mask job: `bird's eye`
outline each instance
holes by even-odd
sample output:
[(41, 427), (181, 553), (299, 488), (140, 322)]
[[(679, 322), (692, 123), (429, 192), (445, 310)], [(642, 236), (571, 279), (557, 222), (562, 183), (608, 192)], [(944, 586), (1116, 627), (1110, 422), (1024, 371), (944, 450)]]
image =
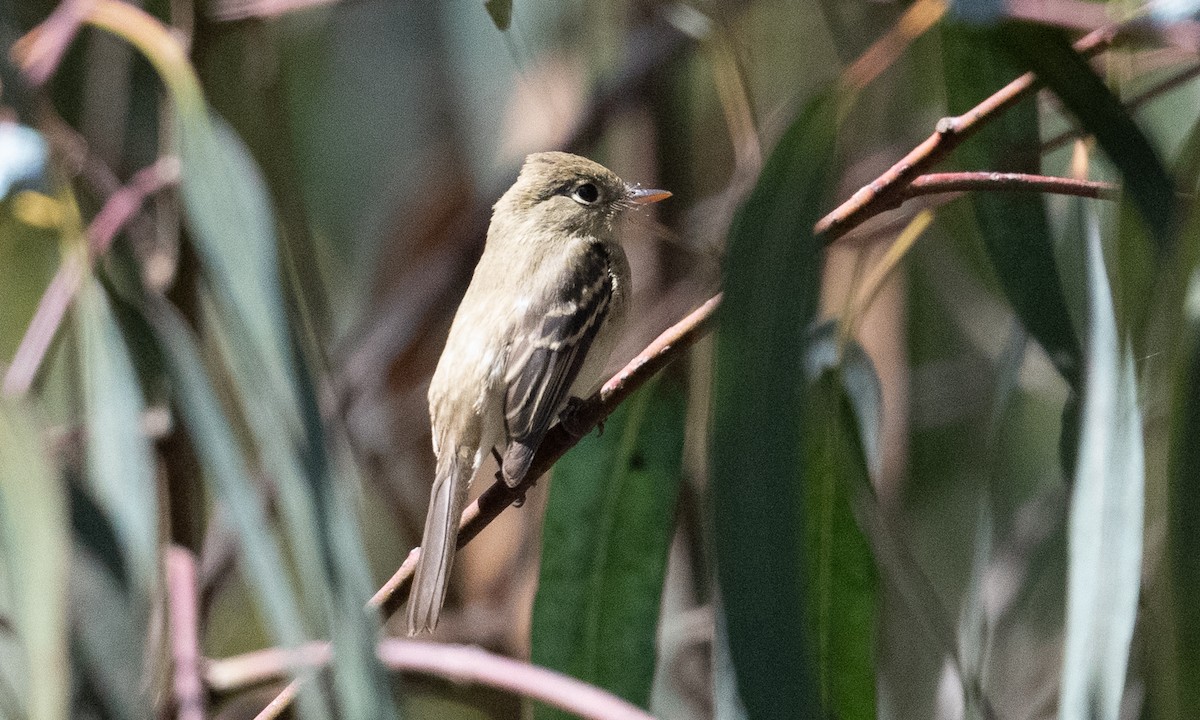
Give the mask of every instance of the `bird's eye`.
[(597, 202), (599, 198), (599, 193), (598, 189), (594, 184), (590, 183), (584, 183), (575, 188), (571, 196), (575, 201), (585, 205), (591, 205)]

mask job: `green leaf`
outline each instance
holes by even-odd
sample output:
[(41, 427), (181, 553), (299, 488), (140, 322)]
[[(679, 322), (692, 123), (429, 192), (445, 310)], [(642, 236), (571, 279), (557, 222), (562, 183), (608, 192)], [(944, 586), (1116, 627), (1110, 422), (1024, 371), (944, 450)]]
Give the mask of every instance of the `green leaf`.
[(96, 279), (90, 279), (81, 290), (76, 303), (86, 430), (86, 486), (113, 526), (145, 610), (149, 608), (150, 595), (157, 591), (159, 562), (158, 491), (151, 448), (142, 428), (143, 400), (137, 376), (105, 293)]
[[(164, 302), (146, 308), (165, 358), (176, 395), (174, 405), (188, 431), (198, 457), (215, 486), (217, 495), (225, 507), (241, 541), (241, 561), (247, 581), (254, 591), (261, 613), (274, 640), (285, 647), (294, 648), (308, 639), (303, 621), (279, 545), (264, 519), (266, 508), (257, 484), (252, 477), (229, 420), (215, 393), (191, 333), (180, 316)], [(328, 715), (317, 684), (306, 682), (300, 698), (308, 717), (324, 717)]]
[(1069, 559), (1066, 619), (1059, 716), (1063, 720), (1114, 720), (1119, 716), (1140, 589), (1142, 553), (1144, 486), (1144, 447), (1133, 360), (1129, 342), (1119, 334), (1104, 261), (1098, 219), (1090, 213), (1086, 230), (1086, 243), (1089, 325), (1085, 390), (1082, 399), (1079, 446), (1069, 520)]
[(66, 717), (69, 680), (67, 657), (67, 594), (69, 559), (68, 514), (65, 490), (60, 477), (44, 455), (38, 430), (23, 407), (0, 399), (0, 556), (3, 560), (8, 602), (12, 614), (11, 621), (20, 645), (24, 671), (23, 686), (18, 690), (24, 716), (32, 720), (58, 720)]
[(823, 247), (811, 230), (821, 213), (832, 176), (835, 106), (831, 93), (815, 97), (784, 135), (766, 163), (755, 189), (734, 218), (728, 245), (724, 297), (716, 339), (711, 457), (715, 551), (731, 654), (742, 699), (751, 719), (821, 717), (816, 674), (811, 663), (805, 592), (805, 518), (802, 426), (805, 392), (803, 370), (808, 328), (816, 310)]
[[(675, 520), (674, 510), (680, 483), (685, 411), (683, 388), (677, 379), (669, 376), (642, 389), (606, 421), (604, 435), (587, 437), (556, 465), (550, 489), (542, 542), (542, 561), (532, 623), (532, 661), (602, 687), (642, 707), (647, 705), (656, 662), (656, 637), (667, 556)], [(540, 705), (535, 708), (536, 718), (568, 717), (560, 711)]]
[[(1054, 240), (1049, 228), (1042, 197), (1033, 193), (980, 192), (969, 195), (983, 243), (1004, 294), (1024, 326), (1043, 347), (1058, 370), (1073, 386), (1079, 384), (1080, 350), (1055, 260)], [(997, 33), (945, 22), (941, 35), (949, 112), (960, 115), (984, 100), (1022, 72), (995, 44)], [(1041, 170), (1039, 129), (1036, 99), (1031, 96), (998, 116), (956, 151), (956, 158), (964, 169), (1038, 174)]]
[(493, 22), (500, 31), (507, 31), (511, 24), (512, 12), (512, 0), (487, 0), (484, 4), (487, 11)]
[(1200, 683), (1194, 682), (1200, 675), (1200, 603), (1195, 602), (1200, 595), (1200, 537), (1200, 302), (1200, 274), (1195, 271), (1194, 256), (1200, 245), (1200, 206), (1194, 204), (1182, 236), (1191, 276), (1186, 292), (1178, 295), (1181, 322), (1163, 330), (1166, 337), (1176, 337), (1174, 372), (1172, 377), (1171, 450), (1168, 479), (1167, 534), (1169, 570), (1164, 584), (1168, 595), (1166, 629), (1169, 636), (1154, 644), (1164, 656), (1156, 666), (1151, 705), (1155, 718), (1187, 718), (1191, 708), (1200, 707)]
[(1176, 219), (1176, 198), (1174, 185), (1154, 148), (1118, 99), (1093, 71), (1087, 61), (1073, 49), (1066, 33), (1060, 29), (1023, 23), (1006, 23), (1000, 26), (1000, 39), (1020, 65), (1033, 71), (1040, 82), (1044, 83), (1076, 117), (1083, 128), (1096, 138), (1099, 145), (1120, 171), (1124, 179), (1124, 191), (1134, 202), (1154, 237), (1161, 255), (1169, 248)]
[(71, 569), (72, 577), (70, 593), (73, 627), (73, 654), (80, 672), (94, 688), (107, 717), (129, 720), (144, 718), (149, 701), (148, 686), (142, 679), (153, 675), (149, 668), (143, 668), (143, 661), (162, 657), (166, 653), (157, 652), (152, 655), (145, 652), (147, 616), (135, 614), (127, 591), (110, 567), (88, 548), (77, 543)]
[[(814, 369), (810, 355), (810, 375), (815, 376), (806, 424), (806, 472), (807, 538), (809, 578), (809, 608), (816, 648), (815, 654), (822, 705), (840, 720), (872, 720), (876, 717), (875, 674), (876, 617), (878, 577), (870, 547), (855, 518), (854, 507), (858, 493), (871, 490), (867, 458), (875, 453), (880, 408), (878, 383), (868, 358), (858, 345), (848, 345), (840, 364), (835, 351), (827, 363), (818, 358)], [(826, 333), (814, 356), (835, 343), (832, 333)], [(851, 399), (852, 391), (861, 402)]]

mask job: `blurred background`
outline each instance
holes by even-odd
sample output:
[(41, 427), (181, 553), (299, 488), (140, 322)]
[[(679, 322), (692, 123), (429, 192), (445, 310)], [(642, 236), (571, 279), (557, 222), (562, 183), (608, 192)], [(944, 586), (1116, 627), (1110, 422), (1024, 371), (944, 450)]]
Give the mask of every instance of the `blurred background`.
[[(361, 609), (419, 542), (433, 468), (426, 391), (456, 307), (481, 251), (492, 207), (530, 152), (561, 148), (598, 160), (629, 182), (671, 190), (672, 199), (628, 216), (621, 231), (634, 273), (634, 311), (611, 371), (717, 292), (727, 291), (717, 336), (702, 337), (510, 509), (460, 552), (436, 642), (468, 644), (554, 668), (610, 690), (662, 718), (755, 717), (923, 718), (1194, 717), (1200, 702), (1200, 616), (1187, 608), (1188, 588), (1200, 589), (1189, 441), (1200, 429), (1188, 412), (1194, 306), (1185, 302), (1194, 263), (1200, 30), (1193, 3), (760, 0), (673, 2), (314, 0), (6, 0), (0, 6), (0, 363), (5, 393), (0, 441), (0, 717), (254, 717), (288, 682), (288, 665), (242, 654), (332, 637), (334, 672), (305, 683), (293, 711), (305, 717), (520, 718), (533, 711), (515, 695), (425, 672), (392, 673), (372, 659), (375, 634), (402, 635), (401, 623)], [(1106, 184), (1097, 199), (1029, 193), (934, 194), (899, 203), (825, 247), (810, 225), (926, 140), (944, 116), (965, 111), (1029, 69), (1047, 84), (938, 165), (941, 170), (1023, 171)], [(1066, 40), (1122, 21), (1134, 29), (1082, 74)], [(745, 592), (780, 599), (781, 626), (744, 604), (721, 565), (756, 579)], [(739, 432), (785, 438), (801, 461), (724, 442)], [(1067, 586), (1084, 576), (1098, 604), (1070, 631)], [(827, 133), (803, 111), (838, 93)], [(1074, 686), (1105, 696), (1085, 712), (1067, 702)], [(1078, 506), (1091, 467), (1103, 512)], [(787, 361), (755, 365), (757, 343), (777, 344)], [(1078, 557), (1068, 536), (1118, 555)], [(1089, 264), (1092, 242), (1107, 253), (1108, 277)], [(485, 464), (472, 493), (486, 489), (496, 468)], [(1115, 371), (1095, 370), (1110, 340)], [(920, 210), (934, 213), (928, 229), (908, 226)], [(1118, 185), (1152, 189), (1115, 199)], [(727, 411), (740, 391), (756, 399)]]

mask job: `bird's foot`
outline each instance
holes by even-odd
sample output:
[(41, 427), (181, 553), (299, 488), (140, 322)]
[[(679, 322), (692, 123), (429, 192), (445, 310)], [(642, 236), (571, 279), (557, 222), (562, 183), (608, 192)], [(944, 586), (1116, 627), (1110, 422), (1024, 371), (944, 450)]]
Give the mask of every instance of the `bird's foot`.
[(536, 479), (520, 485), (515, 489), (518, 494), (516, 498), (513, 500), (512, 505), (515, 508), (521, 508), (525, 503), (528, 490), (536, 484)]
[[(559, 416), (559, 423), (571, 436), (577, 439), (587, 434), (591, 428), (584, 421), (579, 418), (580, 412), (586, 401), (573, 396), (568, 398), (565, 406)], [(603, 435), (603, 419), (596, 423), (600, 434)]]

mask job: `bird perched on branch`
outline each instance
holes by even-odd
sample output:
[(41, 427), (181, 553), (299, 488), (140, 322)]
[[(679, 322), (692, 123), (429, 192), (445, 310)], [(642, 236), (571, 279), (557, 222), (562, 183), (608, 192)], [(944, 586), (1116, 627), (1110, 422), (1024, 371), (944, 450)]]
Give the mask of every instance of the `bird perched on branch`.
[(516, 182), (495, 204), (483, 254), (456, 315), (430, 386), (429, 397), (436, 470), (419, 558), (409, 599), (407, 621), (410, 635), (435, 628), (443, 604), (456, 546), (457, 529), (471, 479), (488, 453), (496, 453), (501, 465), (499, 475), (511, 487), (523, 481), (538, 445), (571, 398), (590, 395), (600, 384), (607, 359), (621, 328), (630, 294), (630, 268), (616, 237), (616, 221), (630, 207), (666, 199), (671, 193), (628, 185), (607, 168), (587, 159), (560, 151), (528, 155)]

